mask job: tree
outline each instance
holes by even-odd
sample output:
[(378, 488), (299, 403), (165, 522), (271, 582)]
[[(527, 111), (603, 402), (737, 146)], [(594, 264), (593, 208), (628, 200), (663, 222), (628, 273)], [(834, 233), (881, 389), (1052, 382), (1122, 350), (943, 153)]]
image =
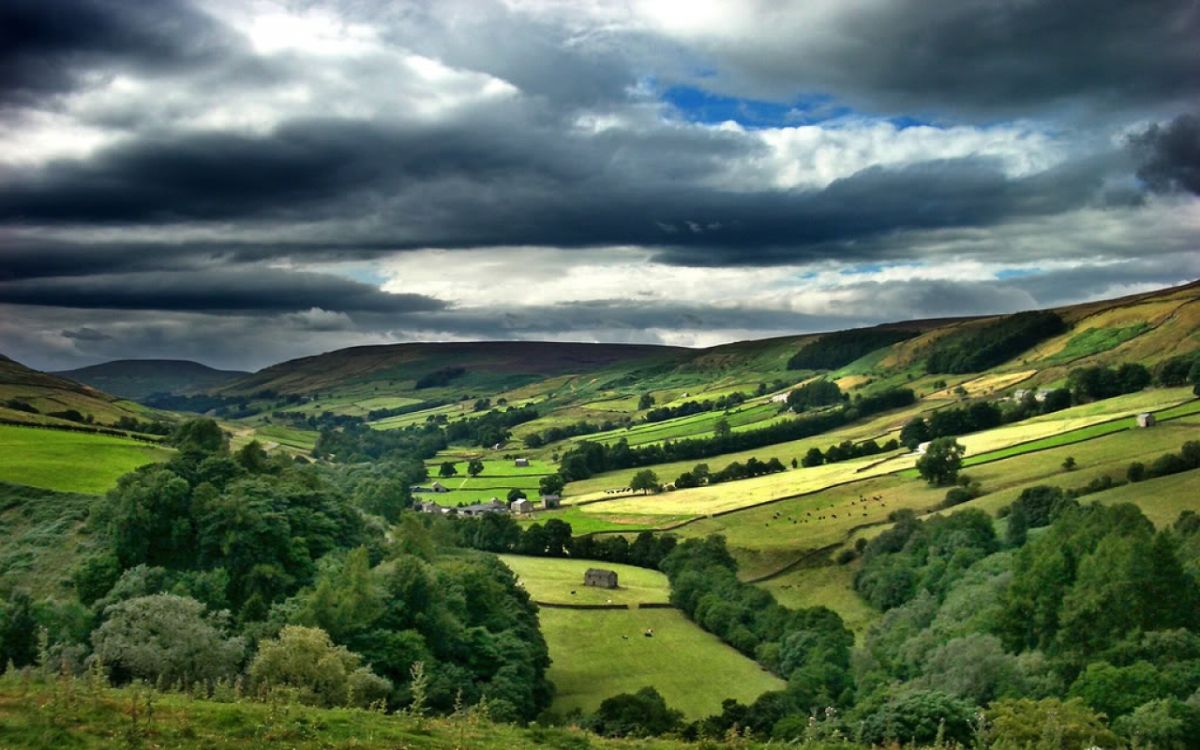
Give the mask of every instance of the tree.
[(901, 443), (910, 450), (915, 450), (922, 443), (930, 440), (930, 433), (928, 424), (924, 418), (920, 417), (915, 418), (906, 423), (902, 429), (899, 438)]
[(37, 655), (37, 633), (38, 623), (34, 617), (32, 600), (28, 592), (22, 589), (12, 593), (7, 603), (0, 600), (0, 665), (6, 665), (10, 660), (17, 668), (34, 663)]
[(626, 736), (647, 737), (665, 734), (677, 728), (683, 719), (681, 712), (670, 709), (661, 695), (652, 687), (645, 687), (632, 694), (624, 693), (605, 699), (589, 722), (589, 728), (601, 735), (616, 737)]
[(645, 410), (654, 406), (656, 402), (654, 397), (649, 393), (643, 393), (640, 397), (638, 403), (638, 410)]
[(986, 714), (988, 728), (987, 740), (1002, 740), (1004, 747), (1038, 747), (1049, 737), (1055, 738), (1057, 747), (1072, 750), (1094, 747), (1118, 747), (1118, 739), (1105, 725), (1104, 718), (1092, 711), (1079, 699), (1064, 701), (1052, 697), (1038, 701), (1023, 698), (1003, 700), (991, 704)]
[(539, 481), (539, 488), (541, 496), (556, 495), (561, 494), (565, 486), (565, 483), (562, 476), (558, 474), (553, 474), (541, 478)]
[(172, 685), (179, 682), (212, 681), (235, 676), (247, 647), (241, 637), (226, 637), (228, 612), (206, 614), (204, 605), (194, 599), (170, 594), (155, 594), (123, 601), (106, 609), (106, 622), (92, 634), (95, 655), (112, 668), (118, 678), (138, 678)]
[(815, 447), (808, 449), (801, 463), (805, 467), (813, 467), (823, 465), (825, 458), (820, 449)]
[(457, 475), (458, 472), (455, 463), (450, 461), (445, 461), (440, 465), (439, 472), (439, 476), (445, 478), (451, 477)]
[(302, 703), (321, 706), (366, 706), (385, 697), (391, 690), (390, 682), (376, 675), (368, 668), (361, 665), (361, 657), (342, 646), (335, 645), (322, 629), (288, 625), (284, 627), (277, 638), (263, 642), (249, 670), (253, 684), (260, 690), (282, 687), (294, 689)]
[(714, 424), (714, 437), (718, 440), (726, 440), (731, 436), (732, 430), (729, 421), (723, 417)]
[(484, 471), (484, 465), (482, 461), (478, 459), (471, 459), (468, 464), (467, 469), (468, 474), (472, 477), (476, 477)]
[(928, 447), (925, 454), (918, 459), (916, 467), (921, 476), (931, 484), (942, 486), (953, 484), (962, 465), (962, 460), (964, 453), (964, 447), (951, 437), (944, 437), (933, 440)]
[(520, 499), (526, 499), (526, 493), (522, 490), (518, 488), (511, 488), (508, 492), (506, 498), (509, 503), (513, 502)]
[(656, 473), (649, 469), (644, 469), (635, 473), (629, 484), (631, 489), (645, 493), (652, 491), (658, 491), (660, 484)]
[(937, 690), (914, 690), (899, 694), (865, 717), (861, 729), (861, 739), (874, 744), (889, 744), (895, 742), (927, 743), (937, 740), (947, 740), (965, 744), (970, 742), (974, 731), (972, 723), (976, 708), (970, 703)]
[(1073, 471), (1077, 466), (1076, 461), (1073, 456), (1067, 456), (1062, 463), (1062, 468), (1067, 471)]
[(207, 418), (189, 420), (181, 424), (172, 436), (171, 441), (183, 454), (209, 454), (225, 451), (227, 444), (227, 439), (220, 427), (214, 420)]

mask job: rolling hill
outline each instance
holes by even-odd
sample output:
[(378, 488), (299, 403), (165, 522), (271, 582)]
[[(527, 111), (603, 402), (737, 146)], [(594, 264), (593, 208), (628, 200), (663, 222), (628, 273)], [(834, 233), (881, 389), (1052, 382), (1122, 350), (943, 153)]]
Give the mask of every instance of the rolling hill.
[(196, 362), (185, 360), (153, 359), (127, 359), (112, 361), (81, 368), (53, 373), (58, 376), (79, 382), (124, 398), (139, 400), (154, 394), (185, 394), (213, 389), (251, 373), (240, 371), (218, 370)]
[[(156, 418), (159, 414), (142, 406), (73, 380), (29, 368), (0, 354), (0, 421), (64, 427), (98, 427), (115, 425), (122, 417), (142, 421)], [(74, 418), (77, 413), (81, 419)]]

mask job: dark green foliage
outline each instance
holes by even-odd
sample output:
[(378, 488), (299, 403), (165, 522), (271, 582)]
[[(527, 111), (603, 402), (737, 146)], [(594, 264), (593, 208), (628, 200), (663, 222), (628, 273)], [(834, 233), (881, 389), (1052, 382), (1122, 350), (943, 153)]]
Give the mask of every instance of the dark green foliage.
[(862, 329), (826, 334), (804, 346), (787, 361), (787, 370), (831, 370), (840, 368), (875, 350), (915, 337), (920, 332), (901, 329)]
[(863, 567), (856, 575), (854, 584), (857, 591), (876, 608), (886, 610), (905, 603), (924, 590), (939, 598), (960, 578), (971, 565), (997, 550), (999, 546), (990, 516), (980, 510), (963, 510), (947, 516), (934, 516), (925, 521), (918, 520), (910, 510), (897, 513), (893, 526), (870, 541), (863, 551)]
[(227, 454), (222, 434), (210, 420), (192, 420), (177, 431), (182, 453), (168, 464), (147, 466), (123, 477), (116, 488), (95, 509), (92, 522), (123, 569), (143, 564), (181, 570), (223, 570), (228, 574), (227, 601), (241, 609), (242, 619), (259, 619), (269, 603), (305, 584), (315, 570), (315, 561), (332, 550), (362, 543), (366, 537), (361, 519), (338, 490), (311, 467), (298, 466), (284, 458), (251, 460), (259, 471), (251, 471)]
[(903, 692), (890, 698), (875, 710), (862, 711), (861, 740), (875, 744), (902, 743), (928, 743), (938, 739), (965, 744), (971, 741), (974, 731), (974, 715), (977, 709), (970, 703), (937, 690), (916, 690)]
[(559, 474), (553, 474), (543, 477), (539, 481), (539, 491), (542, 496), (562, 494), (561, 493), (565, 485), (565, 479)]
[(479, 517), (437, 518), (432, 522), (447, 525), (449, 534), (459, 546), (497, 553), (517, 553), (526, 555), (555, 557), (570, 556), (574, 558), (605, 561), (658, 569), (662, 561), (676, 546), (676, 538), (668, 534), (656, 534), (646, 531), (639, 533), (632, 544), (621, 535), (572, 537), (571, 525), (558, 519), (551, 519), (542, 524), (533, 524), (523, 530), (511, 516), (496, 514), (487, 514)]
[(10, 660), (15, 666), (20, 667), (32, 664), (37, 657), (37, 631), (39, 624), (34, 616), (32, 599), (28, 591), (18, 590), (11, 593), (6, 600), (0, 598), (0, 663), (7, 664)]
[(404, 458), (424, 459), (432, 457), (447, 446), (447, 439), (442, 430), (433, 424), (390, 430), (378, 430), (357, 423), (346, 425), (339, 429), (324, 427), (319, 434), (312, 453), (313, 457), (349, 464), (381, 459)]
[(841, 403), (846, 397), (835, 383), (822, 379), (816, 379), (793, 390), (788, 394), (787, 403), (789, 408), (798, 413), (814, 408), (833, 405)]
[(536, 448), (572, 437), (580, 436), (609, 431), (628, 426), (633, 422), (628, 417), (617, 421), (609, 420), (599, 423), (591, 423), (583, 420), (560, 427), (551, 427), (541, 432), (531, 433), (522, 438), (528, 448)]
[(737, 566), (726, 548), (723, 537), (713, 535), (704, 539), (690, 539), (680, 544), (660, 564), (671, 582), (671, 602), (698, 624), (735, 648), (788, 679), (792, 686), (803, 690), (808, 697), (834, 705), (849, 686), (849, 657), (854, 638), (837, 614), (823, 607), (792, 611), (780, 606), (769, 592), (737, 579)]
[(451, 366), (442, 368), (423, 375), (416, 379), (413, 387), (418, 390), (448, 385), (452, 381), (462, 377), (468, 374), (466, 368), (458, 366)]
[(1148, 466), (1138, 462), (1131, 463), (1127, 470), (1127, 479), (1132, 482), (1138, 482), (1151, 478), (1169, 475), (1200, 468), (1200, 441), (1187, 441), (1181, 448), (1180, 453), (1169, 453), (1160, 455)]
[(400, 689), (395, 700), (405, 704), (412, 663), (422, 661), (429, 680), (428, 708), (444, 713), (452, 710), (461, 690), (461, 698), (468, 706), (484, 698), (498, 703), (497, 710), (513, 719), (531, 719), (548, 705), (552, 690), (544, 675), (549, 663), (547, 648), (538, 628), (535, 607), (508, 568), (492, 556), (460, 555), (431, 563), (405, 554), (372, 569), (366, 549), (358, 549), (337, 560), (328, 560), (313, 585), (274, 609), (272, 617), (293, 624), (321, 627), (338, 643), (363, 656), (374, 672), (389, 679)]
[(586, 727), (599, 734), (612, 737), (647, 737), (665, 734), (674, 731), (682, 722), (682, 713), (670, 709), (661, 695), (652, 687), (645, 687), (632, 694), (624, 693), (605, 699), (593, 716), (589, 717)]
[(26, 402), (18, 399), (7, 399), (3, 405), (8, 408), (14, 410), (32, 414), (36, 414), (40, 413), (39, 410)]
[(916, 467), (921, 476), (931, 484), (943, 486), (955, 483), (965, 450), (953, 437), (940, 437), (932, 441), (927, 448), (925, 453), (917, 460)]
[[(713, 484), (760, 476), (773, 473), (783, 472), (787, 469), (778, 458), (773, 457), (764, 463), (755, 457), (751, 457), (745, 464), (736, 461), (717, 471), (709, 473), (706, 465), (702, 464), (689, 472), (684, 472), (674, 483), (676, 489), (682, 489), (699, 486), (704, 483)], [(634, 490), (638, 488), (631, 485)]]
[(1189, 375), (1196, 363), (1200, 361), (1200, 354), (1190, 353), (1169, 358), (1160, 362), (1154, 367), (1153, 376), (1155, 383), (1164, 387), (1173, 387), (1186, 385), (1192, 382)]
[(1101, 506), (1064, 507), (1045, 532), (1023, 546), (1014, 561), (1012, 581), (1007, 592), (997, 629), (1009, 649), (1037, 648), (1078, 661), (1104, 650), (1134, 631), (1193, 626), (1200, 614), (1200, 597), (1195, 580), (1185, 573), (1176, 553), (1175, 543), (1167, 532), (1158, 533), (1134, 505)]
[(901, 431), (899, 438), (901, 443), (910, 450), (916, 450), (921, 443), (931, 440), (932, 436), (930, 433), (929, 425), (925, 418), (921, 417), (915, 417), (905, 424)]
[(1011, 504), (1007, 515), (1008, 525), (1006, 542), (1013, 546), (1019, 546), (1025, 543), (1028, 529), (1048, 526), (1065, 508), (1078, 506), (1075, 501), (1067, 497), (1060, 488), (1046, 485), (1039, 485), (1024, 489), (1016, 500)]
[(493, 411), (476, 418), (459, 420), (448, 424), (444, 429), (446, 443), (468, 443), (474, 445), (488, 447), (506, 442), (510, 436), (512, 427), (538, 418), (539, 414), (537, 407), (531, 404), (523, 407), (509, 407), (503, 411)]
[(1113, 397), (1142, 390), (1151, 383), (1151, 374), (1144, 366), (1134, 363), (1125, 363), (1115, 368), (1099, 366), (1075, 369), (1068, 374), (1068, 387), (1076, 403), (1084, 403)]
[(910, 389), (893, 389), (873, 396), (856, 398), (850, 406), (801, 418), (783, 421), (761, 429), (719, 433), (711, 438), (697, 438), (633, 447), (623, 438), (610, 445), (583, 440), (572, 448), (562, 457), (562, 474), (571, 481), (584, 479), (596, 473), (684, 460), (694, 460), (730, 452), (749, 450), (777, 443), (808, 437), (834, 429), (850, 421), (884, 411), (909, 405), (915, 401), (915, 396)]
[(1112, 719), (1131, 712), (1143, 703), (1168, 696), (1169, 690), (1160, 672), (1151, 663), (1140, 661), (1125, 667), (1117, 667), (1107, 662), (1097, 661), (1088, 665), (1071, 686), (1068, 693), (1069, 697), (1079, 698), (1092, 708)]
[(722, 411), (736, 407), (745, 401), (747, 396), (741, 393), (726, 394), (715, 399), (700, 401), (691, 400), (673, 407), (663, 407), (652, 409), (645, 414), (644, 422), (656, 422), (711, 411)]
[(1014, 357), (1042, 341), (1066, 331), (1066, 326), (1058, 314), (1048, 311), (1018, 313), (981, 327), (973, 328), (948, 336), (936, 343), (927, 361), (929, 372), (968, 373), (982, 371), (1000, 364)]

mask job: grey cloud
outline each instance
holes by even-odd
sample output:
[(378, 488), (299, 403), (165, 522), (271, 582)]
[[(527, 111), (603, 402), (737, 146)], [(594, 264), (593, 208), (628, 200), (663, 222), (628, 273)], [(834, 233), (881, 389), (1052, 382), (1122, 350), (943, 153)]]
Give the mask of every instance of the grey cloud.
[(1162, 192), (1181, 190), (1200, 196), (1200, 116), (1193, 114), (1184, 114), (1164, 125), (1155, 124), (1130, 139), (1131, 145), (1142, 161), (1136, 175), (1153, 189)]
[(74, 330), (65, 329), (61, 332), (61, 336), (71, 339), (90, 342), (111, 340), (113, 337), (89, 327), (84, 326)]
[(125, 0), (6, 0), (0, 6), (0, 101), (23, 102), (70, 90), (81, 84), (82, 75), (89, 72), (134, 69), (152, 75), (210, 65), (241, 48), (242, 42), (232, 31), (182, 0), (153, 0), (149, 2), (129, 2)]
[(160, 272), (35, 279), (0, 283), (0, 303), (90, 309), (271, 313), (309, 310), (315, 307), (337, 312), (399, 314), (442, 309), (445, 303), (423, 295), (386, 293), (371, 285), (328, 275), (258, 267), (240, 269), (216, 269), (182, 273)]
[(1189, 102), (1200, 93), (1200, 9), (1192, 0), (1067, 0), (1027, 2), (894, 0), (865, 7), (846, 5), (822, 18), (820, 28), (804, 28), (779, 22), (760, 39), (700, 43), (713, 57), (717, 76), (693, 82), (721, 88), (727, 93), (755, 88), (761, 96), (784, 99), (811, 92), (823, 92), (869, 110), (985, 117), (1080, 107), (1089, 112), (1114, 109), (1128, 111)]

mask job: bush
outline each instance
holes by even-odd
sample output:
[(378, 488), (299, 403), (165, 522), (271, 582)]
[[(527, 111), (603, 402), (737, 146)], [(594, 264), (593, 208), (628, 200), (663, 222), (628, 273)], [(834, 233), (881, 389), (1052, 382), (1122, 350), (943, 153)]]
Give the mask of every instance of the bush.
[(258, 691), (266, 691), (280, 687), (295, 690), (301, 703), (322, 706), (366, 706), (385, 697), (391, 691), (391, 683), (361, 665), (361, 657), (342, 646), (335, 645), (323, 629), (298, 626), (284, 626), (277, 639), (262, 642), (249, 670), (253, 684)]
[(245, 653), (245, 643), (242, 638), (226, 638), (227, 612), (206, 614), (204, 605), (193, 599), (166, 593), (127, 599), (105, 610), (106, 622), (92, 634), (95, 656), (112, 668), (117, 679), (138, 678), (169, 685), (199, 681), (212, 682), (235, 675)]
[(599, 734), (612, 737), (645, 737), (665, 734), (674, 730), (680, 725), (683, 717), (681, 712), (670, 709), (661, 695), (652, 687), (645, 687), (632, 694), (624, 693), (605, 699), (600, 705), (596, 713), (587, 722), (588, 727)]
[(1174, 698), (1146, 702), (1131, 713), (1116, 720), (1112, 725), (1119, 733), (1140, 746), (1150, 746), (1158, 750), (1192, 750), (1200, 746), (1200, 709)]
[(1046, 737), (1057, 737), (1056, 748), (1063, 750), (1084, 750), (1093, 746), (1114, 747), (1118, 745), (1118, 739), (1105, 725), (1103, 717), (1092, 711), (1079, 698), (1063, 702), (1055, 697), (1036, 701), (1025, 698), (995, 701), (984, 716), (987, 722), (986, 738), (997, 742), (988, 746), (1008, 748), (1045, 747), (1043, 743)]
[(976, 708), (968, 702), (937, 690), (915, 690), (893, 697), (877, 709), (864, 717), (861, 726), (861, 740), (877, 744), (897, 742), (925, 743), (940, 739), (966, 744), (971, 740), (974, 730), (972, 723)]

